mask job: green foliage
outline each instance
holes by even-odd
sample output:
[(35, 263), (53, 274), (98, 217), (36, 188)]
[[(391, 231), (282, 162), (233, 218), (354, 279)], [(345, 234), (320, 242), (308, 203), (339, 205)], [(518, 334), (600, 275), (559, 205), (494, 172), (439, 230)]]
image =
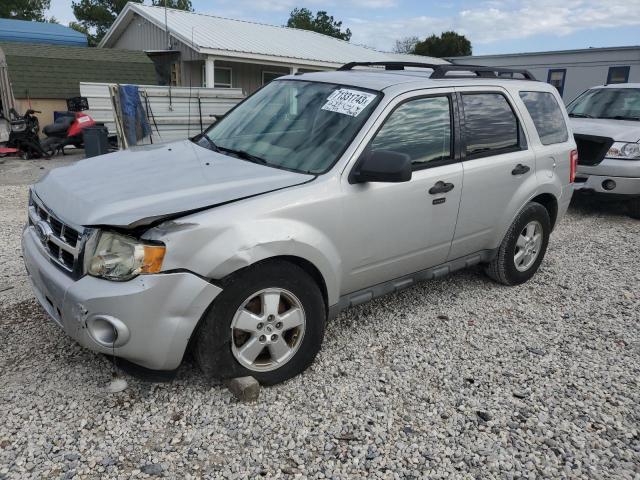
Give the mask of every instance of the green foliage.
[(4, 18), (20, 20), (37, 21), (43, 22), (47, 21), (45, 16), (45, 12), (50, 6), (50, 0), (0, 0), (0, 18)]
[(152, 0), (152, 6), (160, 6), (164, 7), (166, 1), (166, 7), (169, 8), (188, 11), (193, 11), (191, 0)]
[(84, 27), (81, 23), (71, 21), (68, 25), (68, 27), (81, 33), (89, 37), (90, 33), (86, 27)]
[(442, 32), (441, 36), (432, 35), (428, 37), (423, 41), (416, 43), (413, 54), (436, 57), (440, 58), (444, 57), (465, 56), (472, 54), (472, 47), (470, 42), (464, 35), (460, 35), (452, 31)]
[[(118, 15), (124, 8), (128, 1), (139, 3), (143, 3), (143, 0), (74, 0), (72, 3), (73, 12), (78, 22), (72, 22), (71, 27), (88, 35), (89, 45), (94, 46), (98, 44), (115, 20)], [(192, 11), (192, 7), (191, 0), (166, 0), (166, 7), (171, 8)], [(165, 6), (165, 0), (152, 0), (153, 6)]]
[[(97, 45), (107, 31), (118, 15), (124, 8), (128, 0), (80, 0), (72, 2), (72, 6), (73, 12), (79, 24), (89, 32), (88, 40), (91, 47)], [(137, 3), (142, 3), (142, 0), (130, 0)]]
[(326, 11), (317, 11), (315, 18), (310, 10), (306, 8), (295, 8), (291, 13), (286, 26), (288, 27), (312, 31), (330, 36), (347, 41), (351, 40), (352, 32), (348, 28), (343, 32), (341, 31), (342, 25), (342, 21), (336, 21), (333, 16), (329, 16)]

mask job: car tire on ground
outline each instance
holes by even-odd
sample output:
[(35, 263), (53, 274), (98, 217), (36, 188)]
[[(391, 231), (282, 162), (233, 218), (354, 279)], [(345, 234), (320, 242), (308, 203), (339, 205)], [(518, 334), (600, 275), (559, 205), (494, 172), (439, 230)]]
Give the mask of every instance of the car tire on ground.
[(196, 333), (194, 354), (199, 366), (207, 376), (218, 380), (251, 375), (264, 385), (277, 384), (295, 376), (303, 371), (312, 363), (322, 344), (326, 320), (326, 308), (320, 288), (311, 276), (291, 261), (264, 261), (233, 274), (223, 281), (222, 291), (210, 307)]
[(536, 273), (545, 255), (551, 229), (550, 218), (547, 211), (542, 205), (535, 202), (530, 202), (520, 211), (507, 232), (499, 248), (496, 257), (484, 267), (486, 274), (495, 281), (507, 285), (516, 285), (526, 282)]
[(627, 207), (629, 216), (635, 219), (639, 219), (640, 221), (640, 197), (635, 197), (629, 201)]

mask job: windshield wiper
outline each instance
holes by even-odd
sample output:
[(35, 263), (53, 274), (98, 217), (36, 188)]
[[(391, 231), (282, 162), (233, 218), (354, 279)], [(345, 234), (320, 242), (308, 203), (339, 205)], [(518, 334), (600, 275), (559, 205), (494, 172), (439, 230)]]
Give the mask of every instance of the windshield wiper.
[[(205, 134), (204, 133), (196, 136), (191, 139), (192, 142), (198, 144), (202, 147), (207, 148), (216, 152), (220, 152), (220, 148)], [(204, 139), (207, 142), (208, 146), (200, 145), (200, 141)]]
[(256, 163), (265, 165), (269, 163), (264, 159), (260, 157), (254, 155), (244, 150), (234, 149), (220, 146), (216, 146), (217, 150), (221, 152), (226, 152), (235, 155), (239, 158), (250, 161)]
[(217, 146), (214, 141), (210, 139), (207, 135), (203, 134), (202, 138), (204, 138), (208, 144), (211, 150), (216, 151), (214, 152), (219, 152), (221, 151), (220, 147)]
[(636, 116), (629, 116), (618, 115), (614, 116), (604, 117), (600, 117), (598, 118), (607, 119), (626, 120), (631, 120), (636, 121), (640, 120), (640, 117)]
[(586, 118), (595, 118), (591, 115), (582, 113), (569, 113), (569, 117)]

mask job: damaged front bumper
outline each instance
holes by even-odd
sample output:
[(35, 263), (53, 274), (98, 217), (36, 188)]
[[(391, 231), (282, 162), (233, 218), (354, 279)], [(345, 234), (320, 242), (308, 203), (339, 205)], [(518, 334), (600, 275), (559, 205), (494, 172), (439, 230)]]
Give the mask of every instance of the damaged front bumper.
[(147, 368), (157, 370), (173, 370), (179, 366), (191, 335), (205, 311), (222, 289), (191, 273), (185, 272), (142, 275), (126, 282), (114, 282), (89, 276), (75, 280), (51, 262), (32, 227), (24, 229), (22, 240), (24, 262), (37, 299), (53, 320), (70, 336), (83, 346), (97, 352), (115, 355)]

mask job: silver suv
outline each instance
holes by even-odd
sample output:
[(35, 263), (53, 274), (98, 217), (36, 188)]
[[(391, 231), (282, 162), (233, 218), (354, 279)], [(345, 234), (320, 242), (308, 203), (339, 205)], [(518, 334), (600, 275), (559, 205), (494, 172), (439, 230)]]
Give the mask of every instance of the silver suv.
[(595, 194), (600, 197), (626, 201), (629, 215), (640, 220), (640, 84), (615, 84), (593, 87), (584, 92), (567, 106), (579, 153), (579, 163), (576, 176), (575, 189), (584, 193)]
[(284, 381), (309, 367), (320, 348), (326, 321), (343, 309), (474, 264), (483, 264), (491, 279), (512, 286), (529, 280), (542, 262), (551, 232), (570, 204), (577, 152), (561, 100), (553, 87), (533, 80), (529, 73), (467, 66), (384, 63), (346, 65), (338, 71), (289, 76), (270, 82), (195, 139), (114, 153), (53, 170), (31, 189), (28, 224), (23, 233), (24, 260), (37, 298), (55, 322), (83, 346), (157, 370), (177, 369), (188, 346), (207, 375), (218, 378), (252, 375), (265, 385)]

